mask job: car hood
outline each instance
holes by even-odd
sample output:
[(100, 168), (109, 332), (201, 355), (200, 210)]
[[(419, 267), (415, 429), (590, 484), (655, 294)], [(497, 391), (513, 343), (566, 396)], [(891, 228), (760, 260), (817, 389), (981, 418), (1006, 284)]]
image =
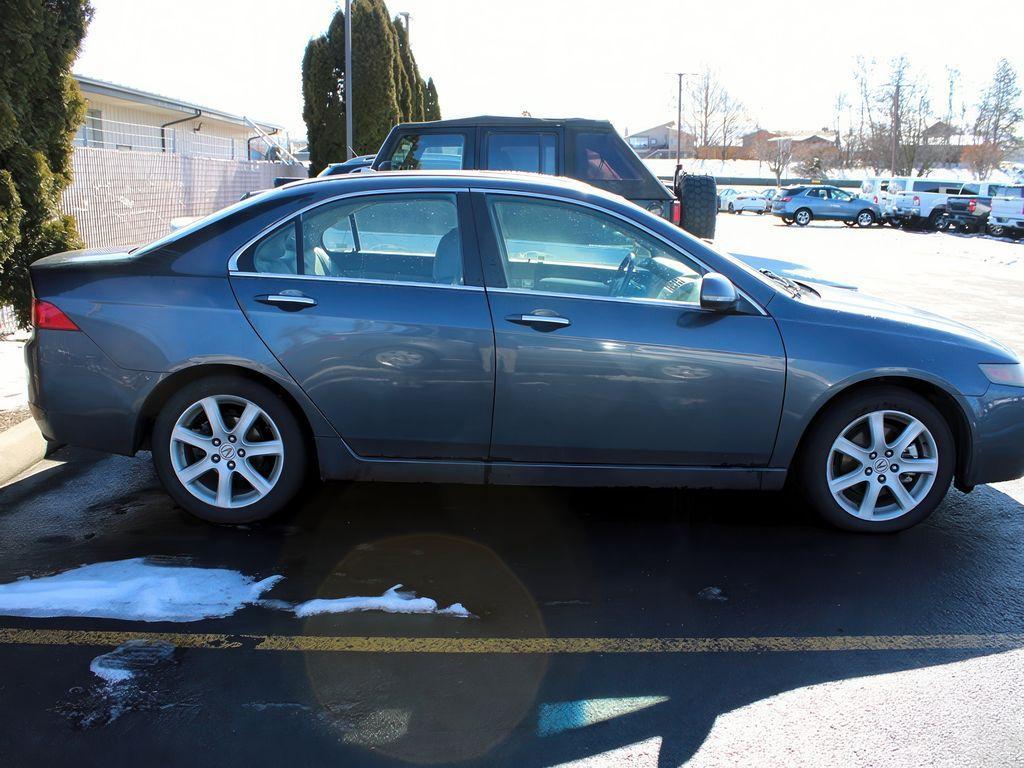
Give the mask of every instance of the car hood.
[(864, 325), (882, 323), (889, 332), (933, 339), (939, 341), (953, 341), (1012, 358), (1016, 361), (1016, 356), (1011, 349), (972, 327), (930, 312), (878, 298), (858, 291), (849, 291), (815, 283), (814, 288), (819, 295), (805, 295), (801, 302), (827, 312), (842, 313), (846, 321)]

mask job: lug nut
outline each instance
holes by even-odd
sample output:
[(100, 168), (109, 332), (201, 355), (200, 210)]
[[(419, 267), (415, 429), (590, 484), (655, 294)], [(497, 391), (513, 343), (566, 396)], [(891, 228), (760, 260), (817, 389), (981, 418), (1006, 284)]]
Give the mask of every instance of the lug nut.
[(886, 476), (884, 475), (880, 475), (878, 476), (878, 480), (881, 484), (882, 483), (886, 482)]
[(235, 469), (235, 465), (236, 466), (234, 461), (229, 461), (227, 465), (230, 470), (231, 470)]
[(869, 454), (869, 458), (873, 460), (878, 457), (876, 452), (872, 452)]
[(891, 450), (886, 450), (885, 452), (885, 456), (888, 457), (892, 457), (893, 455), (893, 451)]
[(873, 472), (872, 468), (869, 467), (865, 469), (865, 474), (867, 475), (871, 475)]
[(214, 439), (213, 437), (212, 444), (215, 446), (219, 446), (221, 445), (221, 441), (220, 439), (215, 437)]
[(230, 443), (235, 443), (237, 439), (235, 435), (229, 435), (228, 439)]
[(220, 456), (217, 454), (213, 454), (211, 458), (212, 462), (217, 464), (220, 460)]
[(893, 473), (897, 473), (899, 471), (899, 467), (897, 464), (893, 463), (890, 467), (890, 468)]
[(239, 457), (244, 457), (245, 455), (245, 450), (240, 448), (241, 449), (238, 449), (237, 453)]

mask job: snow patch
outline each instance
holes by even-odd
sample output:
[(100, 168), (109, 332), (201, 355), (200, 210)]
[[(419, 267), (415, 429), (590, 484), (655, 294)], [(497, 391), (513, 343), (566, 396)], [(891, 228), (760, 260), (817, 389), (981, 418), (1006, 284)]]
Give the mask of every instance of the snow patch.
[(111, 651), (94, 658), (90, 665), (90, 671), (110, 685), (122, 683), (132, 679), (139, 672), (148, 672), (167, 665), (172, 661), (175, 648), (173, 644), (164, 641), (130, 640)]
[(272, 576), (260, 581), (234, 570), (158, 564), (142, 557), (124, 560), (87, 565), (52, 576), (37, 578), (26, 578), (0, 586), (0, 614), (35, 617), (89, 617), (144, 621), (188, 622), (211, 618), (223, 618), (256, 601), (284, 577)]
[(356, 596), (333, 599), (315, 599), (298, 604), (294, 609), (295, 614), (300, 618), (319, 614), (376, 611), (407, 614), (430, 614), (469, 618), (474, 616), (459, 602), (439, 610), (437, 601), (427, 597), (417, 597), (414, 592), (399, 592), (403, 584), (398, 584), (378, 596)]

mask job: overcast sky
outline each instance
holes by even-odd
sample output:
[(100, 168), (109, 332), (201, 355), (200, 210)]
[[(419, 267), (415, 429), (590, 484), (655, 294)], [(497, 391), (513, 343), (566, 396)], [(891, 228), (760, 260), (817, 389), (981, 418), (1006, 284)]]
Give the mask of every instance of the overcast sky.
[[(965, 35), (948, 27), (964, 22), (962, 1), (944, 0), (905, 4), (840, 2), (784, 3), (773, 0), (618, 2), (599, 0), (390, 0), (390, 12), (410, 11), (412, 46), (423, 74), (435, 78), (444, 116), (529, 113), (545, 117), (579, 116), (611, 119), (619, 130), (637, 131), (675, 118), (675, 79), (670, 73), (712, 67), (759, 125), (777, 130), (814, 130), (831, 123), (836, 93), (852, 87), (851, 76), (857, 55), (883, 60), (904, 52), (933, 82), (933, 102), (945, 105), (945, 67), (959, 67), (968, 102), (989, 79), (999, 56), (1006, 56), (1024, 76), (1024, 49), (1010, 32), (975, 23)], [(283, 125), (295, 135), (304, 135), (299, 67), (308, 38), (323, 33), (336, 7), (334, 0), (261, 1), (255, 0), (92, 0), (96, 12), (75, 72)], [(948, 4), (953, 16), (941, 13)]]

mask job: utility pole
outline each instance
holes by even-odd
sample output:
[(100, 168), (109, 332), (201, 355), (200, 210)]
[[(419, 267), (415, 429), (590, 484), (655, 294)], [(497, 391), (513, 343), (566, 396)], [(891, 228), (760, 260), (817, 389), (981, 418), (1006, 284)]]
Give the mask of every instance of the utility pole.
[(347, 159), (351, 159), (355, 154), (353, 147), (353, 108), (352, 41), (351, 0), (345, 0), (345, 110)]
[(891, 128), (891, 171), (893, 176), (897, 176), (896, 162), (898, 139), (900, 128), (900, 93), (901, 83), (899, 79), (894, 83), (893, 98), (893, 112)]
[(399, 12), (398, 15), (404, 18), (405, 22), (406, 32), (411, 42), (410, 21), (411, 16), (409, 12)]
[(682, 104), (683, 77), (692, 76), (698, 74), (690, 72), (676, 72), (678, 80), (677, 112), (676, 149), (676, 161), (675, 178), (678, 178), (682, 168), (681, 160)]

